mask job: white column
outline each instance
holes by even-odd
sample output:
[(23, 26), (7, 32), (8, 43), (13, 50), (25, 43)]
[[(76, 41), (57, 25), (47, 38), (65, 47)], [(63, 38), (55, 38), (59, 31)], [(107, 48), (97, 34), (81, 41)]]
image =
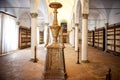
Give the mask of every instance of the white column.
[(37, 15), (39, 14), (35, 13), (31, 13), (31, 18), (32, 16), (31, 23), (31, 46), (32, 54), (32, 58), (34, 58), (35, 52), (35, 46), (36, 48), (36, 54), (37, 52), (37, 46), (38, 48), (37, 41)]
[(44, 40), (45, 46), (47, 46), (49, 41), (49, 29), (48, 25), (50, 24), (46, 23), (45, 22), (44, 34)]
[(32, 56), (32, 60), (35, 62), (37, 62), (37, 57), (36, 59), (37, 55), (37, 47), (38, 49), (37, 40), (37, 25), (38, 27), (37, 23), (38, 9), (38, 1), (40, 0), (30, 0), (30, 7), (31, 21), (31, 46)]
[(83, 14), (82, 25), (82, 61), (83, 63), (87, 63), (88, 61), (88, 14)]
[(72, 44), (72, 29), (69, 34), (69, 42), (71, 46)]
[[(105, 53), (107, 50), (107, 34), (105, 34)], [(107, 28), (109, 25), (108, 21), (106, 24), (105, 22), (105, 33), (107, 33)]]
[(37, 27), (37, 45), (39, 45), (40, 37), (40, 33), (39, 35), (40, 29), (39, 28), (41, 27)]
[(75, 47), (75, 28), (72, 28), (72, 47)]
[(78, 25), (80, 24), (76, 23), (75, 24), (75, 51), (78, 51), (78, 44), (79, 46), (78, 41)]

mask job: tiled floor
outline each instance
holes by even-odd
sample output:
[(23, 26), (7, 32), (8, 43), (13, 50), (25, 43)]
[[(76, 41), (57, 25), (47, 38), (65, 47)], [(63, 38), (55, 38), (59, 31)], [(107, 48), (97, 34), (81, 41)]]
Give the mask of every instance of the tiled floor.
[[(67, 75), (67, 80), (105, 80), (105, 77), (109, 68), (113, 69), (112, 70), (112, 80), (120, 80), (120, 57), (116, 56), (114, 56), (110, 54), (104, 52), (91, 47), (89, 47), (88, 52), (88, 58), (90, 62), (91, 63), (84, 63), (76, 64), (77, 60), (77, 52), (74, 51), (74, 47), (73, 49), (69, 44), (65, 44), (66, 47), (64, 51), (65, 51), (65, 59)], [(44, 45), (40, 45), (39, 48), (38, 54), (38, 59), (39, 59), (38, 63), (34, 63), (30, 61), (30, 60), (32, 56), (30, 49), (27, 49), (15, 51), (10, 54), (0, 57), (0, 80), (40, 80), (42, 76), (42, 74), (44, 70), (44, 61), (46, 53), (46, 51), (43, 46)], [(80, 54), (80, 59), (81, 57), (81, 52)]]

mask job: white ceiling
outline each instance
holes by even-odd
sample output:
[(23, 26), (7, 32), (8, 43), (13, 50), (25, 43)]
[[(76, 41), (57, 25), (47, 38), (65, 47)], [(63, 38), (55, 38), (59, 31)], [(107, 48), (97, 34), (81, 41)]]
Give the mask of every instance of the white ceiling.
[[(38, 13), (39, 11), (39, 16), (38, 21), (45, 22), (47, 22), (48, 17), (49, 17), (48, 15), (51, 9), (49, 7), (49, 3), (53, 1), (56, 1), (62, 3), (63, 7), (59, 9), (58, 10), (59, 14), (58, 12), (58, 18), (60, 21), (63, 20), (70, 20), (71, 15), (74, 5), (75, 7), (75, 1), (77, 0), (41, 0), (40, 3)], [(114, 9), (114, 10), (118, 10), (119, 12), (115, 13), (118, 14), (120, 14), (120, 5), (120, 0), (90, 0), (90, 10), (89, 19), (94, 19), (99, 18), (97, 17), (101, 14), (103, 16), (105, 17), (103, 18), (107, 18), (107, 15), (109, 15), (110, 11)], [(7, 12), (16, 16), (19, 18), (22, 15), (20, 14), (27, 13), (29, 14), (30, 12), (30, 0), (0, 0), (0, 10)]]

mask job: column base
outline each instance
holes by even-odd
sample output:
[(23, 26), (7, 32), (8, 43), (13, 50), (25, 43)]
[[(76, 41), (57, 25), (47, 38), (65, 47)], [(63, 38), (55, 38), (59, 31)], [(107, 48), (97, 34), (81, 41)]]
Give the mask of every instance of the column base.
[(78, 60), (76, 64), (80, 64), (80, 62)]
[(91, 61), (87, 60), (83, 60), (80, 62), (85, 63), (89, 63)]
[(78, 50), (75, 50), (75, 52), (78, 52)]
[(35, 63), (36, 63), (40, 60), (38, 58), (34, 59), (36, 58), (32, 58), (29, 60)]

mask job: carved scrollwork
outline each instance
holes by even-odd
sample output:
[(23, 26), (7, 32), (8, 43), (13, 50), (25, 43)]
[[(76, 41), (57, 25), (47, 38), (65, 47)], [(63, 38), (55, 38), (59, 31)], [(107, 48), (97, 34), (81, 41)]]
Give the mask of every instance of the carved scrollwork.
[(83, 18), (85, 19), (88, 19), (88, 14), (83, 14)]
[(39, 15), (36, 13), (30, 13), (30, 14), (32, 18), (35, 18)]

